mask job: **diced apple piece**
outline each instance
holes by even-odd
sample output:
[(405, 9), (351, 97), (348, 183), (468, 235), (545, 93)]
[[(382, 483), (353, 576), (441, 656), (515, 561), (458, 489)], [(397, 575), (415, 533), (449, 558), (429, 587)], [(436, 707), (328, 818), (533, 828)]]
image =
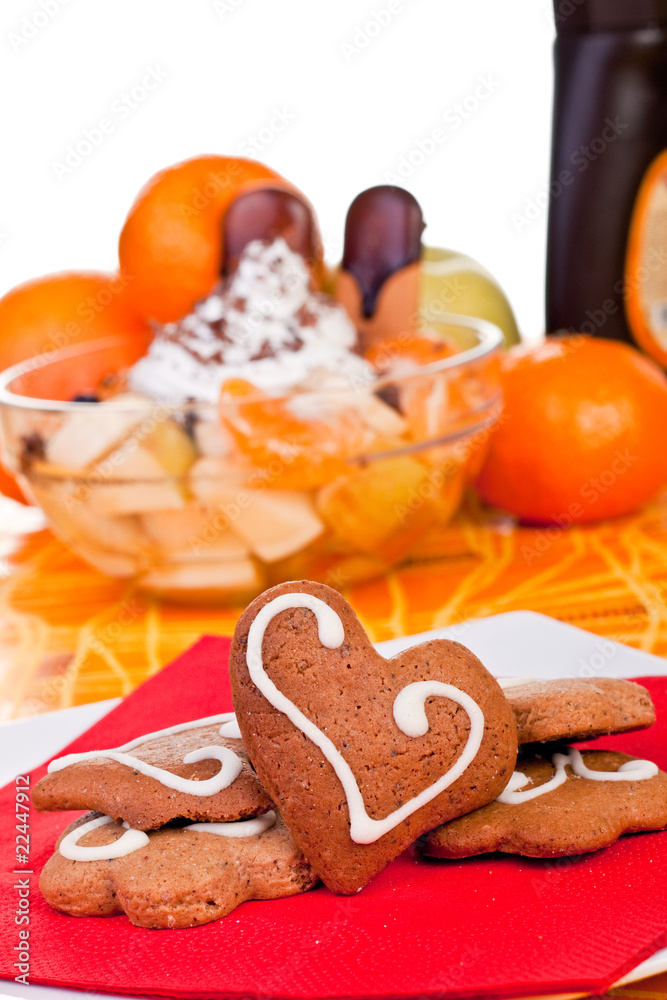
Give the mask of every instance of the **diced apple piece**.
[(217, 412), (210, 416), (204, 412), (198, 415), (194, 424), (193, 433), (197, 450), (201, 456), (219, 458), (232, 453), (234, 446), (233, 441), (219, 419)]
[(338, 537), (354, 546), (358, 551), (374, 553), (381, 544), (407, 526), (412, 519), (412, 515), (425, 507), (426, 499), (419, 490), (427, 484), (428, 470), (420, 461), (410, 456), (401, 456), (395, 458), (379, 460), (322, 488), (318, 496), (318, 510), (326, 523)]
[(137, 480), (144, 482), (160, 482), (168, 480), (168, 476), (165, 470), (156, 457), (134, 438), (130, 437), (118, 448), (94, 466), (90, 476), (91, 482), (99, 482), (113, 484), (118, 481), (125, 483)]
[(138, 514), (158, 510), (181, 509), (185, 502), (182, 492), (155, 455), (131, 436), (115, 451), (110, 454), (94, 468), (90, 478), (90, 507), (97, 514), (111, 516), (125, 514)]
[(40, 483), (35, 483), (34, 490), (39, 504), (56, 530), (72, 548), (77, 548), (81, 539), (88, 543), (108, 550), (134, 554), (147, 549), (140, 519), (133, 516), (119, 517), (105, 517), (93, 511), (88, 504), (90, 493), (94, 487), (82, 485), (70, 480), (53, 480), (47, 486)]
[(174, 564), (153, 569), (141, 576), (139, 584), (143, 589), (160, 594), (165, 593), (172, 597), (187, 600), (225, 599), (237, 595), (241, 597), (259, 592), (263, 586), (263, 580), (259, 568), (254, 560), (246, 559), (216, 562), (198, 562)]
[(102, 572), (114, 577), (131, 577), (135, 575), (144, 548), (143, 537), (137, 520), (133, 518), (106, 518), (96, 516), (87, 505), (86, 500), (77, 499), (75, 483), (57, 481), (47, 486), (34, 484), (35, 497), (47, 516), (54, 531), (75, 553)]
[(269, 489), (253, 489), (247, 486), (248, 470), (223, 459), (201, 458), (192, 468), (189, 478), (190, 489), (197, 498), (228, 518), (230, 526), (259, 558), (268, 563), (277, 561), (303, 548), (324, 532), (324, 526), (317, 514), (311, 496), (300, 492)]
[(182, 510), (164, 511), (154, 511), (143, 516), (142, 520), (147, 536), (172, 560), (187, 561), (193, 558), (222, 561), (242, 560), (249, 555), (249, 548), (236, 533), (229, 528), (226, 516), (222, 512), (192, 500)]
[(226, 458), (207, 456), (197, 460), (189, 471), (188, 478), (189, 489), (196, 498), (206, 505), (216, 507), (220, 505), (229, 503), (239, 491), (247, 492), (247, 485), (248, 469), (242, 467)]
[[(133, 394), (123, 394), (103, 403), (90, 405), (80, 411), (69, 414), (60, 428), (51, 436), (47, 446), (47, 456), (50, 462), (74, 470), (80, 470), (86, 468), (122, 442), (150, 411), (150, 402), (144, 397)], [(137, 406), (127, 408), (133, 401)]]
[(325, 531), (324, 524), (317, 514), (312, 499), (306, 494), (290, 491), (266, 490), (247, 490), (236, 494), (233, 515), (229, 517), (232, 528), (247, 544), (254, 553), (266, 563), (272, 563), (284, 558), (304, 548)]
[(182, 494), (170, 481), (162, 481), (126, 482), (112, 482), (93, 485), (89, 501), (90, 507), (96, 515), (111, 516), (147, 513), (153, 511), (183, 508), (185, 502)]

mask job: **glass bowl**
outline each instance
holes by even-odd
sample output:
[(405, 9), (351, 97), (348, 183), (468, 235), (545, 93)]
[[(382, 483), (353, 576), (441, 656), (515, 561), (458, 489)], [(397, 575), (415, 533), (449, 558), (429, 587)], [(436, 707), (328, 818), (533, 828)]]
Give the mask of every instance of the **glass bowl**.
[(275, 583), (289, 579), (314, 578), (339, 589), (379, 576), (410, 557), (411, 550), (432, 525), (448, 521), (456, 511), (467, 483), (475, 476), (483, 460), (488, 438), (502, 405), (499, 377), (500, 330), (484, 320), (438, 315), (428, 325), (457, 345), (458, 354), (352, 387), (295, 393), (281, 398), (229, 393), (218, 407), (197, 402), (172, 407), (125, 392), (99, 403), (69, 401), (116, 371), (119, 341), (107, 340), (50, 352), (0, 374), (0, 423), (3, 462), (27, 494), (44, 511), (54, 532), (75, 552), (108, 576), (132, 578), (142, 590), (184, 602), (243, 602)]

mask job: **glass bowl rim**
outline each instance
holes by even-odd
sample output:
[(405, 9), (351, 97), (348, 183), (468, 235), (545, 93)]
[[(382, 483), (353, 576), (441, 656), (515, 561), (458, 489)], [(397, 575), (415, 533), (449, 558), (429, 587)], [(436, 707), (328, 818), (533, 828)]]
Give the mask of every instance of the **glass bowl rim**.
[[(496, 324), (482, 318), (444, 312), (435, 314), (422, 314), (422, 321), (463, 327), (475, 331), (480, 339), (478, 343), (449, 357), (397, 374), (392, 374), (356, 384), (326, 389), (317, 389), (285, 393), (270, 397), (272, 401), (281, 401), (351, 397), (361, 389), (369, 389), (376, 393), (384, 388), (402, 384), (411, 379), (436, 374), (453, 369), (463, 369), (472, 363), (491, 356), (502, 345), (504, 338), (501, 330)], [(12, 382), (21, 376), (67, 359), (107, 349), (127, 342), (125, 337), (118, 335), (90, 341), (48, 351), (0, 371), (0, 405), (16, 407), (23, 409), (63, 413), (78, 412), (98, 404), (94, 402), (45, 399), (14, 393), (9, 387)], [(217, 411), (221, 404), (198, 400), (176, 403), (147, 398), (143, 399), (116, 399), (113, 405), (122, 411), (147, 410), (157, 405), (169, 413), (201, 412), (206, 410)], [(259, 391), (258, 394), (229, 399), (229, 406), (267, 400), (267, 396)]]

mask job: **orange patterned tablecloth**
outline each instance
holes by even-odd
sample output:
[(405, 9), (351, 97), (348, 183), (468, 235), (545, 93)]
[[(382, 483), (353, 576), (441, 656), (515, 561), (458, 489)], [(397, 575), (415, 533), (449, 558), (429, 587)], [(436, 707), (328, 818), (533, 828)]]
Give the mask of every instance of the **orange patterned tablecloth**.
[[(415, 560), (386, 579), (354, 588), (346, 593), (374, 641), (419, 632), (509, 610), (529, 608), (661, 655), (667, 655), (667, 493), (634, 517), (590, 527), (565, 530), (516, 528), (510, 520), (469, 507), (449, 526), (425, 537)], [(193, 643), (202, 633), (232, 634), (239, 608), (177, 606), (145, 597), (125, 583), (106, 578), (74, 556), (46, 530), (17, 538), (4, 528), (0, 512), (0, 573), (5, 572), (0, 582), (0, 720), (126, 694)]]

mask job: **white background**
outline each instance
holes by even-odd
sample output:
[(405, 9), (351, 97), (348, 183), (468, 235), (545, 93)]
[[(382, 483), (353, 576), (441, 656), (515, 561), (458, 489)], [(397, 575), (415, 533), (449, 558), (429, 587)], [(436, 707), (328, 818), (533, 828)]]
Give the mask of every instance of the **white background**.
[[(345, 210), (357, 192), (403, 170), (403, 183), (420, 199), (428, 225), (425, 242), (464, 251), (481, 260), (506, 287), (524, 333), (532, 337), (542, 332), (545, 240), (551, 109), (553, 20), (549, 0), (158, 0), (5, 0), (0, 9), (1, 162), (0, 245), (0, 293), (28, 278), (63, 269), (114, 269), (119, 230), (136, 193), (154, 172), (173, 162), (203, 153), (235, 154), (247, 151), (254, 135), (263, 137), (255, 155), (296, 183), (316, 204), (330, 261), (340, 257)], [(63, 171), (68, 145), (76, 146), (105, 117), (113, 127), (81, 162)], [(447, 137), (438, 144), (429, 139), (434, 128)], [(142, 80), (150, 73), (152, 90), (142, 90)]]

